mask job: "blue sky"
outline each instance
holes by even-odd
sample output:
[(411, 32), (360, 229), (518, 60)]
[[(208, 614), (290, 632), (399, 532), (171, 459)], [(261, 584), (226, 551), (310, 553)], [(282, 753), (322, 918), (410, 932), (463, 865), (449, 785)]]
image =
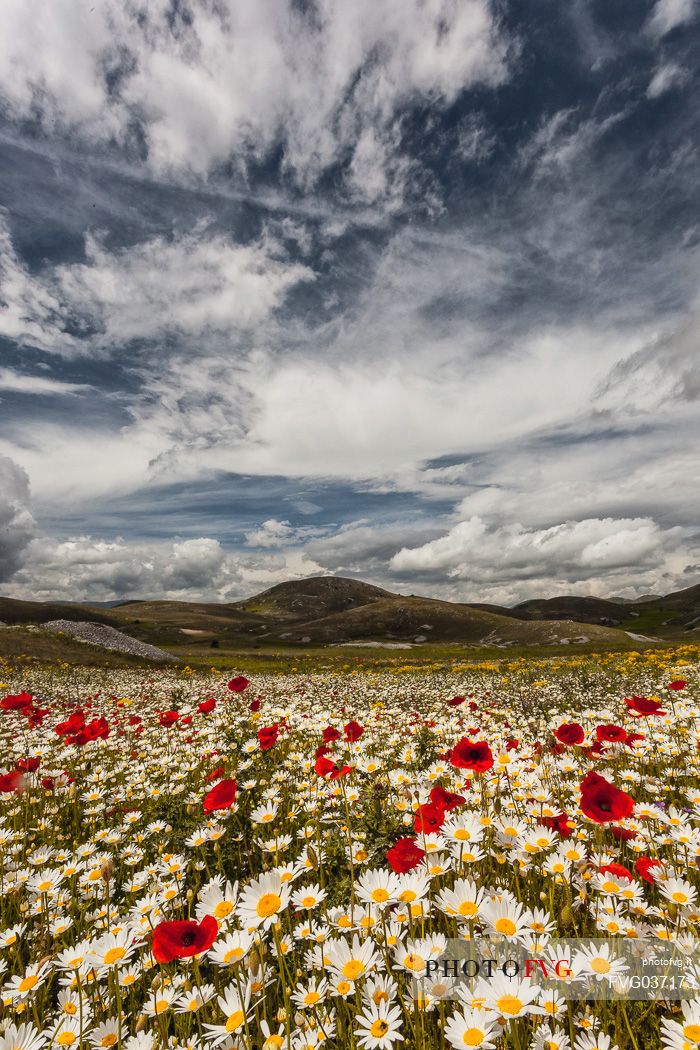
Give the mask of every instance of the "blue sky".
[(693, 0), (590, 2), (451, 0), (155, 0), (127, 5), (111, 0), (5, 0), (0, 21), (0, 588), (12, 596), (86, 598), (158, 596), (236, 600), (281, 580), (330, 571), (360, 577), (401, 592), (507, 603), (563, 592), (634, 595), (692, 585), (700, 577), (698, 294), (698, 4)]

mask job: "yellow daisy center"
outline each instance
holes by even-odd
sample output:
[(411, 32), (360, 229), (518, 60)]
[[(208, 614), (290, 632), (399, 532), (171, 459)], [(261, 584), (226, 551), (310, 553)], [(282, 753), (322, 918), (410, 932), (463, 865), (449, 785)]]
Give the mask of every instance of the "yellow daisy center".
[(481, 1029), (471, 1027), (466, 1029), (463, 1035), (463, 1044), (467, 1047), (479, 1047), (483, 1043), (484, 1033)]
[(228, 1016), (225, 1027), (227, 1032), (235, 1032), (241, 1027), (244, 1021), (244, 1012), (241, 1010), (237, 1010)]
[(281, 908), (281, 899), (276, 893), (268, 893), (263, 895), (257, 903), (256, 910), (259, 917), (263, 918), (267, 918), (276, 913)]
[(355, 981), (365, 970), (365, 965), (361, 960), (351, 959), (342, 967), (342, 975), (351, 981)]
[(497, 1001), (497, 1005), (499, 1012), (503, 1015), (508, 1015), (515, 1016), (519, 1014), (523, 1008), (523, 1004), (517, 996), (509, 995), (503, 995)]
[(515, 923), (508, 917), (500, 917), (495, 924), (495, 928), (497, 932), (507, 936), (511, 936), (515, 933), (517, 928)]
[(389, 1029), (389, 1025), (386, 1020), (379, 1018), (371, 1024), (370, 1031), (371, 1035), (378, 1038), (385, 1036)]

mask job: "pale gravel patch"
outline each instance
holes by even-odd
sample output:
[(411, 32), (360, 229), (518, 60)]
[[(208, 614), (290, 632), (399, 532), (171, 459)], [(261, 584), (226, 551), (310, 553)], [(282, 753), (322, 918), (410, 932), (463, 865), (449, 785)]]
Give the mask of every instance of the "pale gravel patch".
[(110, 626), (87, 621), (56, 620), (45, 623), (42, 627), (55, 633), (63, 633), (77, 640), (106, 649), (126, 653), (156, 662), (179, 662), (177, 657), (154, 646), (131, 637)]

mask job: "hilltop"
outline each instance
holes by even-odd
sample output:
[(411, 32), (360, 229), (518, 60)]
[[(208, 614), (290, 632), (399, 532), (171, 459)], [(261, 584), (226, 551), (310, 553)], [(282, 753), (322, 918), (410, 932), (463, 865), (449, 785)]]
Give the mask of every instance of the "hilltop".
[[(55, 620), (86, 621), (107, 626), (187, 660), (204, 659), (207, 649), (230, 653), (277, 648), (330, 647), (345, 645), (412, 648), (446, 645), (497, 649), (564, 646), (626, 649), (635, 645), (698, 640), (700, 636), (700, 585), (636, 602), (570, 595), (525, 601), (511, 608), (482, 603), (460, 603), (413, 595), (400, 595), (359, 580), (336, 576), (324, 576), (284, 582), (243, 600), (231, 603), (193, 602), (161, 600), (129, 600), (99, 607), (69, 602), (31, 602), (0, 598), (0, 655), (16, 655), (18, 651), (41, 654), (46, 633), (44, 625)], [(55, 658), (55, 635), (47, 649)]]

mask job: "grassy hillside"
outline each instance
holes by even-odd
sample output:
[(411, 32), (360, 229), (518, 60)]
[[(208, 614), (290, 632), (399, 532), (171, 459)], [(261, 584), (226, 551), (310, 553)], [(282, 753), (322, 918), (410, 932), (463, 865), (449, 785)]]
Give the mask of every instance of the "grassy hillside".
[[(239, 655), (249, 652), (262, 665), (270, 659), (307, 660), (306, 653), (338, 647), (337, 659), (348, 659), (338, 648), (360, 642), (377, 646), (407, 645), (406, 658), (410, 663), (416, 654), (459, 646), (464, 654), (479, 649), (487, 655), (502, 650), (561, 651), (564, 646), (583, 652), (592, 648), (627, 650), (666, 641), (693, 642), (700, 639), (700, 586), (632, 604), (572, 595), (525, 602), (512, 609), (483, 604), (461, 604), (414, 596), (396, 595), (357, 580), (338, 577), (319, 577), (280, 584), (246, 600), (227, 604), (169, 601), (132, 601), (109, 609), (70, 604), (26, 602), (0, 598), (0, 620), (15, 627), (0, 629), (0, 655), (15, 659), (22, 651), (46, 661), (61, 659), (89, 664), (105, 661), (111, 666), (130, 666), (134, 659), (101, 654), (98, 650), (30, 628), (53, 619), (88, 620), (109, 624), (136, 638), (168, 650), (189, 664), (235, 666)], [(387, 653), (386, 660), (399, 659)], [(629, 633), (649, 639), (631, 638)]]

